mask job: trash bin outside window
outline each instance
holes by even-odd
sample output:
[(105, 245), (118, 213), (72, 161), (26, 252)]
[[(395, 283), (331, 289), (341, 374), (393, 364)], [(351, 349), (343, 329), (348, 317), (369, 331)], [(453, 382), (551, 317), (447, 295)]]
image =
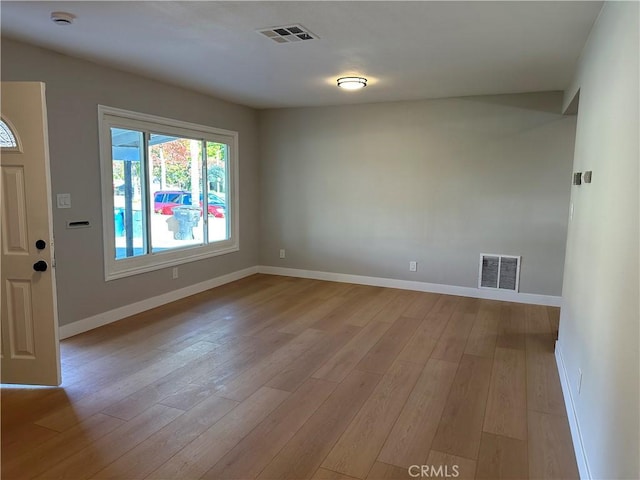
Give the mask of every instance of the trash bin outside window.
[(201, 212), (199, 207), (187, 206), (177, 206), (173, 208), (173, 215), (178, 224), (178, 229), (174, 233), (174, 239), (179, 240), (190, 240), (194, 239), (193, 228), (199, 223)]

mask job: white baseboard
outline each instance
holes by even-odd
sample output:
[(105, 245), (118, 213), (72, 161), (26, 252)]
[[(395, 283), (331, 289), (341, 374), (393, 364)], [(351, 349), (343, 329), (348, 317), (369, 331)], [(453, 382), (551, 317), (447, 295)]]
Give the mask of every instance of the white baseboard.
[(59, 332), (60, 339), (64, 339), (145, 311), (202, 292), (249, 276), (258, 273), (258, 267), (254, 266), (179, 289), (175, 290), (131, 304), (127, 305), (74, 322), (60, 327)]
[(150, 298), (89, 317), (60, 327), (59, 332), (60, 339), (64, 339), (145, 311), (222, 285), (254, 274), (259, 273), (368, 285), (436, 293), (495, 300), (553, 306), (560, 306), (561, 297), (473, 288), (385, 278), (306, 270), (265, 266), (255, 266), (248, 268)]
[(336, 273), (267, 266), (258, 266), (258, 273), (313, 279), (384, 287), (469, 297), (484, 299), (560, 307), (562, 297), (515, 292), (455, 286), (414, 281)]
[(592, 478), (585, 450), (584, 449), (584, 444), (580, 430), (572, 394), (569, 387), (570, 383), (564, 362), (561, 349), (556, 340), (555, 355), (563, 394), (575, 453), (577, 463), (581, 480), (591, 480)]

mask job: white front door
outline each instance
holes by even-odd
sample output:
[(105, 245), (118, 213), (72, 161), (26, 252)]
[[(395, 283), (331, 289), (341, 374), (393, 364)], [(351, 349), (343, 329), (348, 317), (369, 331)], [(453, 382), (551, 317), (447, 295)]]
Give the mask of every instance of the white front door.
[(1, 267), (1, 366), (0, 381), (4, 383), (59, 385), (61, 380), (54, 266), (51, 194), (49, 167), (47, 122), (44, 84), (35, 82), (2, 82), (0, 107), (2, 142), (0, 147), (1, 195)]

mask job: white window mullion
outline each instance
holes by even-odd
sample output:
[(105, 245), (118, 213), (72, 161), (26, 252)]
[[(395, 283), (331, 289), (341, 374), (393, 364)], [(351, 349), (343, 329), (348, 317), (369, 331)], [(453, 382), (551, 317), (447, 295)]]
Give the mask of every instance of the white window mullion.
[(143, 149), (141, 161), (141, 172), (144, 176), (142, 183), (142, 193), (141, 191), (142, 207), (144, 210), (144, 235), (143, 240), (147, 254), (152, 254), (152, 233), (151, 216), (152, 208), (151, 204), (152, 200), (150, 194), (150, 182), (152, 165), (149, 160), (149, 141), (150, 133), (145, 130), (143, 137)]
[(203, 214), (203, 225), (204, 229), (203, 236), (203, 244), (208, 246), (209, 240), (209, 231), (208, 196), (209, 187), (208, 176), (208, 169), (207, 142), (203, 139), (201, 142), (202, 146), (201, 150), (202, 154), (201, 173), (201, 188), (203, 200), (203, 204), (202, 208)]

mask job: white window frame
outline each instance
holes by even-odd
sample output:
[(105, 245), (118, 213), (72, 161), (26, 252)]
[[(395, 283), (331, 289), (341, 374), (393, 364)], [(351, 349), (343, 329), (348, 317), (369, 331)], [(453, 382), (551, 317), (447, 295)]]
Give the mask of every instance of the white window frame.
[[(98, 105), (99, 141), (100, 154), (105, 280), (108, 281), (157, 270), (212, 257), (239, 251), (239, 219), (238, 132), (200, 125), (106, 106)], [(112, 127), (138, 130), (228, 144), (228, 184), (229, 190), (226, 194), (226, 215), (229, 220), (228, 227), (229, 239), (212, 243), (185, 247), (120, 259), (115, 259), (115, 237), (111, 132)]]

